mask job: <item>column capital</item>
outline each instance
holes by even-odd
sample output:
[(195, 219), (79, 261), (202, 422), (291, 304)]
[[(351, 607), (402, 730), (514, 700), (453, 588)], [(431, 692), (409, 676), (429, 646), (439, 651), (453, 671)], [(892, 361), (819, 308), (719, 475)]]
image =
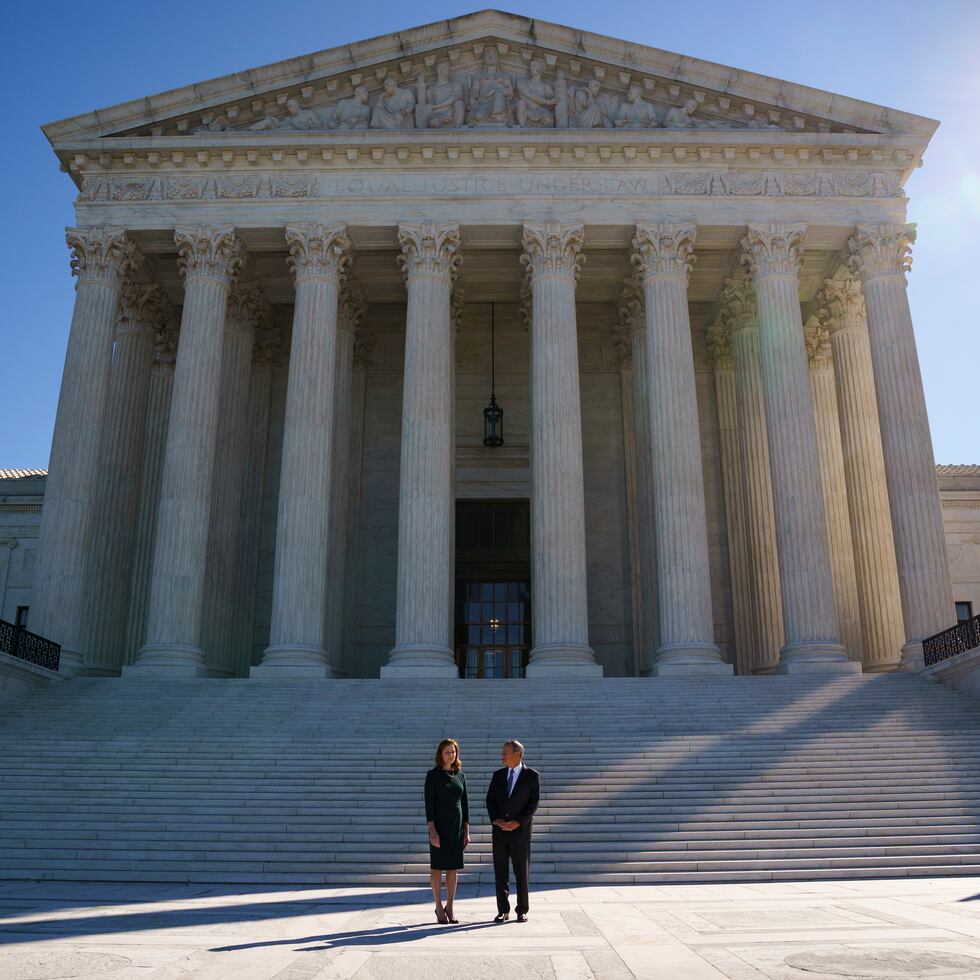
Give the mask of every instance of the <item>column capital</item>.
[(271, 309), (261, 285), (256, 281), (234, 282), (229, 295), (226, 319), (231, 328), (254, 334), (261, 323), (268, 318)]
[(211, 279), (229, 287), (236, 277), (242, 262), (242, 245), (232, 227), (214, 228), (209, 226), (175, 227), (174, 235), (178, 248), (178, 266), (186, 282), (194, 278)]
[(123, 278), (134, 270), (142, 261), (142, 255), (122, 227), (99, 226), (90, 228), (66, 228), (66, 241), (72, 253), (70, 263), (72, 275), (77, 277), (80, 283), (84, 281), (100, 282), (118, 289)]
[(568, 276), (576, 280), (585, 258), (581, 251), (584, 243), (584, 226), (580, 224), (563, 224), (556, 222), (524, 223), (522, 235), (522, 254), (520, 259), (531, 278), (542, 275)]
[(317, 223), (287, 225), (284, 232), (289, 254), (287, 263), (297, 282), (304, 277), (328, 277), (339, 278), (345, 271), (349, 260), (350, 244), (346, 224), (328, 225)]
[(354, 338), (353, 363), (356, 370), (365, 370), (373, 365), (372, 356), (375, 340), (374, 332), (367, 323), (362, 321), (356, 330)]
[(641, 331), (645, 328), (644, 299), (641, 276), (634, 270), (634, 272), (623, 279), (623, 283), (618, 310), (619, 319), (623, 330), (628, 334)]
[(715, 370), (720, 371), (733, 370), (734, 364), (730, 321), (723, 317), (719, 317), (706, 329), (705, 338), (707, 349), (712, 358)]
[(911, 247), (916, 239), (916, 224), (883, 224), (874, 225), (858, 225), (853, 235), (849, 238), (847, 247), (850, 254), (847, 263), (849, 270), (865, 282), (881, 276), (896, 275), (904, 277), (911, 268)]
[(355, 333), (358, 329), (366, 312), (367, 304), (365, 292), (359, 280), (348, 273), (344, 278), (341, 284), (340, 301), (338, 321), (338, 329)]
[(696, 226), (693, 222), (677, 223), (658, 222), (650, 224), (637, 224), (632, 243), (633, 253), (630, 261), (639, 271), (644, 280), (656, 276), (679, 276), (687, 280), (696, 260), (693, 252), (696, 235)]
[(830, 342), (828, 329), (823, 325), (819, 317), (815, 315), (809, 318), (804, 327), (804, 339), (810, 368), (814, 370), (828, 369), (832, 368)]
[(129, 332), (144, 333), (154, 333), (158, 321), (169, 308), (169, 302), (158, 283), (143, 283), (127, 278), (121, 282), (119, 307), (117, 312), (116, 335)]
[(846, 330), (865, 328), (865, 312), (863, 294), (859, 281), (855, 279), (838, 280), (828, 279), (817, 295), (817, 315), (822, 323), (831, 334)]
[(168, 304), (157, 319), (154, 343), (153, 363), (155, 368), (161, 368), (173, 371), (175, 367), (181, 321), (181, 310)]
[(463, 311), (465, 303), (465, 291), (462, 286), (458, 281), (454, 281), (450, 297), (450, 319), (453, 329), (457, 334), (462, 324)]
[(398, 225), (398, 240), (401, 252), (398, 258), (399, 265), (407, 279), (415, 275), (455, 278), (462, 260), (460, 231), (458, 224), (438, 224), (430, 222)]
[(717, 298), (715, 319), (723, 321), (732, 334), (745, 329), (757, 328), (758, 317), (755, 291), (751, 280), (730, 278), (725, 280)]
[(749, 224), (741, 242), (743, 253), (741, 260), (755, 282), (774, 275), (789, 276), (798, 280), (807, 229), (807, 225), (803, 223), (772, 222), (767, 224)]

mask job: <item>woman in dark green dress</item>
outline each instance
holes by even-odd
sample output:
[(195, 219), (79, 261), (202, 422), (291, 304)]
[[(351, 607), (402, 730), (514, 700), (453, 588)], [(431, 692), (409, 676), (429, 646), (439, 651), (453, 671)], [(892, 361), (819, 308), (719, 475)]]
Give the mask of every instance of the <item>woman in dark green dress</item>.
[[(453, 903), (456, 890), (458, 871), (463, 868), (463, 851), (470, 842), (468, 802), (465, 778), (462, 772), (459, 745), (455, 739), (447, 738), (440, 742), (435, 755), (436, 765), (426, 775), (424, 795), (430, 847), (430, 878), (437, 921), (443, 924), (458, 922), (453, 913)], [(442, 902), (442, 876), (445, 872), (446, 898), (445, 907)]]

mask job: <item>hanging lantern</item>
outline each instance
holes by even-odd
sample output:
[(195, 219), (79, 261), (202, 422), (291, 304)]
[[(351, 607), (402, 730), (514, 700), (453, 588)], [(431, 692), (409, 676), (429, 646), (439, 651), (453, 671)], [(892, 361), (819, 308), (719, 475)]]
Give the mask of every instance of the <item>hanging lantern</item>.
[(484, 437), (483, 444), (491, 448), (496, 448), (502, 446), (504, 442), (503, 433), (503, 410), (497, 403), (495, 397), (495, 333), (494, 304), (491, 302), (491, 389), (490, 402), (484, 410)]

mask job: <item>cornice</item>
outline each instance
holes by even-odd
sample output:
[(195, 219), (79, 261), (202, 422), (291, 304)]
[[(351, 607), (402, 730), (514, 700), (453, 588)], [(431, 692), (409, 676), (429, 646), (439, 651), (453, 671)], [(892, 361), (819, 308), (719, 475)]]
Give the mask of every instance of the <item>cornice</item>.
[(674, 86), (679, 97), (704, 97), (706, 91), (730, 100), (760, 103), (758, 110), (827, 119), (851, 128), (915, 134), (923, 148), (938, 124), (933, 120), (824, 91), (623, 40), (500, 11), (486, 10), (336, 47), (127, 102), (46, 125), (43, 130), (53, 143), (79, 134), (101, 135), (240, 102), (246, 111), (259, 96), (284, 102), (288, 97), (313, 98), (319, 85), (330, 85), (331, 76), (347, 76), (381, 69), (411, 76), (443, 49), (451, 64), (467, 46), (490, 42), (512, 47), (520, 60), (551, 53), (581, 64), (583, 71), (603, 70), (643, 76), (635, 80)]

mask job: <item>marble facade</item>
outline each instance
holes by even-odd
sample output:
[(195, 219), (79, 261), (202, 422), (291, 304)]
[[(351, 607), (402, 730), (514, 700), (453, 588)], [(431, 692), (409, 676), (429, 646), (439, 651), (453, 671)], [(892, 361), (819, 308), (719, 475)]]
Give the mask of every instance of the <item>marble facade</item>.
[[(673, 54), (488, 10), (49, 124), (44, 131), (80, 190), (68, 239), (78, 289), (44, 503), (30, 627), (61, 642), (66, 669), (102, 673), (328, 677), (453, 675), (454, 500), (526, 498), (531, 510), (532, 676), (916, 669), (923, 638), (953, 623), (953, 590), (905, 283), (913, 235), (902, 187), (937, 125), (932, 120), (689, 58), (680, 75)], [(482, 446), (490, 303), (497, 310), (497, 394), (508, 413), (504, 448)]]

